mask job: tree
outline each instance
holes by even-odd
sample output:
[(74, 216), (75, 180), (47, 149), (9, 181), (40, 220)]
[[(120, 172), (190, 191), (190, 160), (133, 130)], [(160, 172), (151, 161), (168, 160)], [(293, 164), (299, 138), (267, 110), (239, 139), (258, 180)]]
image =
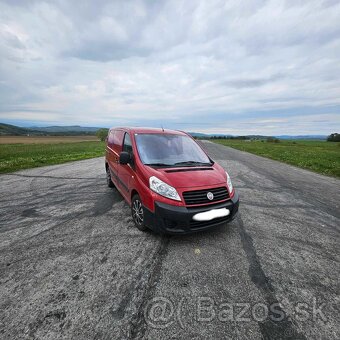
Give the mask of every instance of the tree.
[(266, 141), (270, 143), (279, 143), (280, 141), (278, 138), (274, 137), (268, 137)]
[(332, 134), (328, 136), (327, 141), (334, 142), (340, 142), (340, 134), (336, 133), (332, 133)]
[(108, 134), (109, 129), (103, 128), (100, 129), (96, 131), (96, 135), (101, 141), (105, 141), (106, 138)]

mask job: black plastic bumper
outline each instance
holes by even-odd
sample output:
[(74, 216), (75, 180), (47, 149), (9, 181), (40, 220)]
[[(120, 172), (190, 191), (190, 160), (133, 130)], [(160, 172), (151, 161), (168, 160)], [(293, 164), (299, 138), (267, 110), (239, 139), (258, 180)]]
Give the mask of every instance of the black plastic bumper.
[[(144, 216), (145, 224), (151, 229), (157, 232), (172, 234), (186, 234), (206, 230), (231, 221), (235, 218), (238, 211), (239, 203), (239, 198), (236, 192), (232, 199), (225, 202), (220, 203), (197, 208), (181, 207), (166, 204), (158, 202), (155, 203), (155, 211), (154, 213), (145, 208), (144, 209)], [(195, 214), (213, 209), (218, 209), (220, 208), (226, 208), (230, 210), (230, 214), (225, 217), (216, 218), (210, 221), (194, 221), (192, 218)]]

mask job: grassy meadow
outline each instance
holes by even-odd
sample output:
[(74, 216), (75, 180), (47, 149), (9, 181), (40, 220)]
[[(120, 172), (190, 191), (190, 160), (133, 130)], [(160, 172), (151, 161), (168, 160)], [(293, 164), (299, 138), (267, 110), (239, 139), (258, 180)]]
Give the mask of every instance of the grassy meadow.
[[(0, 137), (0, 173), (6, 173), (24, 169), (73, 161), (103, 156), (105, 148), (105, 143), (98, 141), (94, 136), (52, 137), (43, 137), (38, 136), (32, 137), (10, 136), (12, 137)], [(297, 141), (290, 141), (282, 140), (278, 143), (270, 143), (266, 141), (256, 140), (252, 141), (221, 139), (214, 140), (214, 142), (240, 150), (245, 151), (307, 169), (326, 175), (334, 176), (340, 178), (340, 142), (308, 141), (299, 140)]]
[(213, 141), (220, 144), (268, 158), (280, 161), (316, 172), (326, 175), (340, 177), (340, 143), (336, 142), (296, 140), (297, 141), (287, 140), (282, 140), (278, 143), (272, 143), (265, 141), (256, 140), (252, 141), (237, 140), (221, 139), (213, 140)]
[(98, 141), (98, 138), (95, 136), (0, 136), (0, 145), (3, 144), (45, 144), (66, 143), (70, 143), (88, 141)]
[(105, 142), (95, 141), (79, 141), (79, 137), (53, 137), (58, 139), (53, 141), (45, 137), (35, 137), (35, 143), (16, 143), (6, 144), (0, 143), (0, 173), (6, 173), (24, 169), (56, 164), (102, 156), (104, 155), (105, 147)]

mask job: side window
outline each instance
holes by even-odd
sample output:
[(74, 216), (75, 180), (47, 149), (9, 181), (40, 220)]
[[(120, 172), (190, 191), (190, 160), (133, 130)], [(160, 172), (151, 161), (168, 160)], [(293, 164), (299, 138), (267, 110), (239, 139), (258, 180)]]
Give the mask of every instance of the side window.
[(112, 130), (110, 130), (108, 136), (108, 143), (111, 147), (113, 143), (114, 131)]
[(119, 145), (119, 131), (114, 131), (113, 140), (113, 144), (118, 145)]
[(124, 133), (122, 130), (116, 130), (114, 131), (113, 140), (113, 148), (115, 152), (120, 153), (122, 149), (122, 148)]
[(132, 154), (133, 150), (132, 149), (132, 144), (131, 139), (128, 133), (125, 133), (123, 147), (123, 151), (127, 152), (131, 154)]

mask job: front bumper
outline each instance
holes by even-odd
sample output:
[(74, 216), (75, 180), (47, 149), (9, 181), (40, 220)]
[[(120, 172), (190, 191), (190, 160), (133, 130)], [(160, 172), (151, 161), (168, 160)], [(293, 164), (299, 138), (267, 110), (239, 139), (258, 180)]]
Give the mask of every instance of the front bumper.
[[(180, 207), (157, 202), (155, 202), (155, 212), (152, 212), (146, 208), (144, 208), (144, 217), (145, 225), (154, 231), (171, 234), (186, 234), (206, 230), (231, 221), (235, 218), (238, 211), (239, 203), (239, 198), (236, 191), (233, 198), (224, 202), (216, 204), (190, 208), (191, 207)], [(210, 221), (195, 221), (192, 219), (193, 215), (213, 209), (218, 209), (220, 208), (226, 208), (230, 210), (230, 214), (225, 217), (216, 218)]]

